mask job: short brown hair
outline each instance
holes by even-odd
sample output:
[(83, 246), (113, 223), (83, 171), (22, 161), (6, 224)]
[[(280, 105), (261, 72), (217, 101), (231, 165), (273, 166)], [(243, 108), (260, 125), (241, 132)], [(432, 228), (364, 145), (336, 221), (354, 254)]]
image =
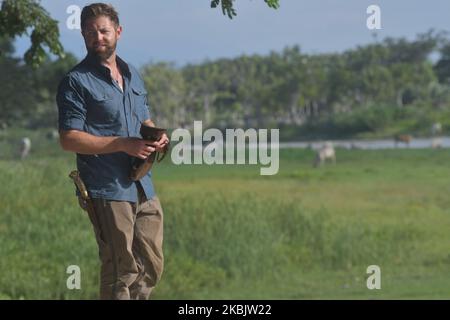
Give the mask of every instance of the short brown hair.
[(118, 28), (119, 24), (119, 17), (117, 12), (113, 6), (109, 4), (101, 3), (94, 3), (84, 7), (81, 13), (81, 28), (84, 29), (87, 20), (101, 16), (105, 16), (109, 18)]

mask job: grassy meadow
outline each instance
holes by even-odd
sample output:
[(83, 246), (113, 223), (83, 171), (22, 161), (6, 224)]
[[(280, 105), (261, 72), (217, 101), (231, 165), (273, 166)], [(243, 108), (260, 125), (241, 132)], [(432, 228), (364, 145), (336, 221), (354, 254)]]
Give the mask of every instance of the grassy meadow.
[[(259, 165), (190, 165), (174, 166), (166, 159), (154, 168), (154, 183), (164, 209), (165, 219), (164, 239), (165, 269), (161, 282), (154, 292), (153, 299), (450, 299), (450, 281), (450, 150), (413, 149), (379, 150), (337, 150), (337, 164), (316, 169), (312, 168), (313, 150), (283, 149), (281, 153), (280, 170), (276, 176), (259, 176)], [(14, 147), (3, 138), (0, 144), (0, 299), (96, 299), (99, 265), (96, 243), (87, 216), (77, 205), (73, 184), (67, 176), (75, 166), (75, 156), (60, 150), (56, 141), (46, 140), (44, 132), (28, 133), (33, 140), (32, 155), (24, 161), (13, 160)], [(69, 290), (66, 286), (68, 265), (78, 265), (81, 269), (81, 290)], [(381, 290), (369, 290), (366, 286), (368, 265), (378, 265), (381, 269)], [(18, 139), (24, 132), (11, 134), (8, 139)]]

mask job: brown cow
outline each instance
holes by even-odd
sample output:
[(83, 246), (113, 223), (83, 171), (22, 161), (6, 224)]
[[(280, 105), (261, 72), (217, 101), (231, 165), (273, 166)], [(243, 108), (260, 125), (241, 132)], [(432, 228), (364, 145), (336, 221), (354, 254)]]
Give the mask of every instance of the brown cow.
[(405, 143), (409, 148), (410, 143), (412, 139), (412, 136), (407, 134), (399, 134), (394, 137), (395, 145), (396, 148), (399, 142), (400, 143)]

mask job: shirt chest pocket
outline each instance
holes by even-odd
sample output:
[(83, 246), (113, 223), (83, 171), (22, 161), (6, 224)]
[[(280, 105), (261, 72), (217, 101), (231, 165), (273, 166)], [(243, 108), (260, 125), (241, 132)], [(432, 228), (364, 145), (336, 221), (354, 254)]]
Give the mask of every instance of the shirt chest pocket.
[(149, 117), (148, 105), (147, 100), (147, 92), (144, 88), (136, 87), (132, 87), (131, 93), (132, 91), (131, 97), (133, 101), (133, 112), (139, 123), (148, 119)]
[(99, 124), (107, 124), (120, 123), (121, 116), (119, 106), (119, 102), (115, 96), (111, 93), (105, 91), (103, 92), (98, 92), (92, 93), (88, 111), (88, 117), (90, 121)]

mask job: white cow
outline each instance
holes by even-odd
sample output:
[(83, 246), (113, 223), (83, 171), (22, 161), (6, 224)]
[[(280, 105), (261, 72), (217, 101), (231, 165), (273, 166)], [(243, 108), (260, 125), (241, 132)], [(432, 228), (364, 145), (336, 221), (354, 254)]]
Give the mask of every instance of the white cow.
[(440, 138), (433, 138), (432, 140), (431, 147), (434, 149), (442, 148), (442, 139)]
[(440, 134), (442, 131), (442, 127), (441, 123), (437, 122), (435, 124), (434, 122), (431, 128), (431, 132), (432, 136), (436, 136)]
[(22, 138), (20, 146), (20, 156), (21, 160), (25, 159), (29, 154), (31, 147), (31, 142), (30, 138), (26, 137), (23, 137), (25, 138)]
[(320, 149), (316, 151), (316, 156), (313, 163), (314, 167), (318, 167), (326, 162), (326, 160), (331, 160), (334, 165), (336, 162), (336, 156), (334, 147), (332, 143), (330, 142), (326, 142)]

